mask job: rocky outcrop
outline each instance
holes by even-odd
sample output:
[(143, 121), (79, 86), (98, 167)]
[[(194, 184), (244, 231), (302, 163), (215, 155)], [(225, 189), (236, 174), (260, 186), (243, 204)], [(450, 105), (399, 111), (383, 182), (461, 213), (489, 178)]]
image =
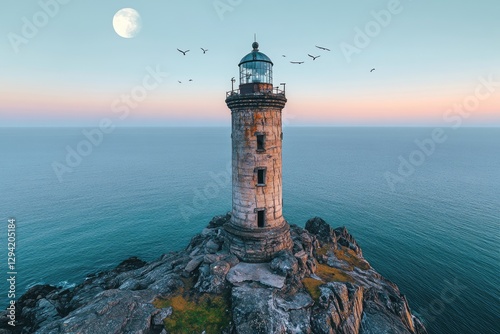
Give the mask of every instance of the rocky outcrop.
[(305, 230), (292, 224), (290, 230), (294, 250), (279, 252), (273, 260), (267, 263), (250, 264), (241, 261), (227, 250), (223, 226), (231, 216), (216, 216), (201, 233), (193, 237), (186, 250), (166, 254), (150, 264), (131, 257), (112, 270), (91, 275), (74, 288), (68, 289), (46, 285), (34, 286), (17, 301), (17, 326), (13, 328), (7, 324), (7, 312), (0, 313), (0, 333), (159, 333), (231, 333), (246, 334), (267, 333), (368, 334), (383, 333), (406, 334), (425, 334), (426, 330), (420, 321), (412, 315), (407, 301), (395, 284), (379, 275), (363, 257), (360, 247), (345, 228), (334, 229), (320, 218), (313, 218), (306, 223)]

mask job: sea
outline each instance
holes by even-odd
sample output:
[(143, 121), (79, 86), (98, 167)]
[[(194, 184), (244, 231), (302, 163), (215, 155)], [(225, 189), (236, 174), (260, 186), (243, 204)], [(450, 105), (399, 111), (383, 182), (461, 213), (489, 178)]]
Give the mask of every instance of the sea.
[[(500, 128), (290, 127), (283, 129), (283, 184), (284, 214), (289, 223), (304, 226), (308, 219), (319, 215), (334, 227), (346, 226), (362, 247), (364, 256), (377, 271), (397, 284), (409, 301), (412, 311), (423, 319), (431, 334), (500, 334)], [(15, 219), (15, 294), (17, 299), (32, 285), (45, 283), (70, 287), (81, 282), (89, 274), (113, 268), (126, 258), (136, 256), (149, 262), (168, 252), (185, 248), (192, 237), (206, 226), (213, 216), (227, 213), (231, 208), (230, 162), (231, 156), (231, 129), (222, 127), (172, 128), (117, 128), (104, 133), (97, 128), (0, 128), (0, 306), (6, 307), (9, 302), (8, 219)]]

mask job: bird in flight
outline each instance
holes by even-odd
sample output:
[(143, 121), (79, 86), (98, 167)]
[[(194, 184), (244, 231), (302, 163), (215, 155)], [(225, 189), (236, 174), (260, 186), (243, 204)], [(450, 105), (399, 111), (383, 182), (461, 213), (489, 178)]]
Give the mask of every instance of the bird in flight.
[(182, 82), (178, 80), (178, 83), (181, 84)]
[(208, 50), (209, 49), (200, 48), (203, 52), (204, 55)]
[(316, 48), (327, 51), (332, 51), (329, 49), (324, 47), (318, 46), (316, 44)]
[(301, 64), (305, 62), (303, 61), (290, 61), (290, 63), (295, 64)]
[(374, 69), (376, 68), (372, 68), (370, 71), (370, 73), (376, 70)]
[(319, 56), (321, 55), (315, 56), (314, 56), (310, 54), (307, 55), (312, 58), (313, 58), (313, 61), (317, 58), (321, 57)]
[(180, 52), (183, 53), (183, 54), (185, 57), (186, 53), (190, 51), (190, 50), (183, 51), (179, 49), (176, 49)]
[(286, 55), (282, 55), (282, 57), (286, 57)]
[(190, 82), (194, 81), (192, 80), (194, 79), (189, 79)]

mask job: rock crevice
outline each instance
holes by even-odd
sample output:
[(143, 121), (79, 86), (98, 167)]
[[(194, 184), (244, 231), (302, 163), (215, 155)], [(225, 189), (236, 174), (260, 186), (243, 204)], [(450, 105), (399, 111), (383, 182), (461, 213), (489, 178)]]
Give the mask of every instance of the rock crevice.
[(81, 284), (69, 289), (45, 285), (34, 286), (17, 301), (17, 324), (15, 328), (8, 325), (7, 311), (0, 313), (0, 333), (132, 333), (155, 334), (175, 333), (280, 334), (290, 333), (367, 334), (383, 333), (406, 334), (427, 334), (422, 322), (412, 314), (407, 301), (395, 284), (378, 274), (364, 258), (360, 247), (345, 227), (334, 229), (320, 217), (313, 218), (306, 222), (304, 229), (294, 225), (289, 226), (293, 249), (280, 251), (270, 262), (253, 264), (240, 262), (225, 243), (225, 224), (231, 219), (228, 214), (213, 218), (205, 229), (193, 238), (185, 250), (166, 254), (150, 264), (133, 257), (125, 261), (112, 270), (88, 276)]

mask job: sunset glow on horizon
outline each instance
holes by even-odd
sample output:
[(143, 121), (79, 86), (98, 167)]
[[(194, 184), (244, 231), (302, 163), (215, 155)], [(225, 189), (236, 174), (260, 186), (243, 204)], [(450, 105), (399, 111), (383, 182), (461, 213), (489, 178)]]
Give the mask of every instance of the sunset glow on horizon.
[[(332, 126), (397, 126), (454, 125), (456, 117), (462, 117), (464, 126), (500, 126), (500, 45), (490, 42), (500, 38), (497, 20), (490, 7), (497, 4), (492, 0), (477, 4), (435, 3), (427, 1), (374, 1), (367, 3), (317, 1), (292, 5), (282, 0), (271, 3), (242, 1), (224, 10), (210, 2), (174, 1), (168, 4), (129, 3), (142, 16), (142, 31), (133, 38), (122, 38), (115, 33), (112, 23), (113, 16), (121, 8), (119, 4), (72, 2), (60, 5), (56, 0), (43, 0), (44, 4), (57, 3), (57, 10), (44, 23), (31, 20), (46, 9), (37, 1), (29, 0), (22, 3), (9, 3), (1, 14), (0, 29), (5, 37), (2, 42), (6, 67), (0, 79), (1, 98), (0, 109), (1, 126), (89, 126), (104, 118), (117, 119), (117, 125), (127, 126), (230, 125), (230, 114), (225, 102), (225, 92), (231, 89), (231, 77), (238, 77), (238, 61), (250, 51), (255, 32), (262, 51), (274, 61), (274, 86), (285, 81), (288, 101), (283, 114), (289, 126), (319, 125)], [(120, 107), (129, 109), (127, 119), (120, 119)], [(87, 13), (94, 17), (89, 27), (83, 20)], [(176, 49), (191, 50), (184, 56)], [(317, 45), (329, 47), (331, 51), (321, 50)], [(289, 61), (305, 61), (299, 66)], [(313, 61), (309, 54), (320, 57)]]

